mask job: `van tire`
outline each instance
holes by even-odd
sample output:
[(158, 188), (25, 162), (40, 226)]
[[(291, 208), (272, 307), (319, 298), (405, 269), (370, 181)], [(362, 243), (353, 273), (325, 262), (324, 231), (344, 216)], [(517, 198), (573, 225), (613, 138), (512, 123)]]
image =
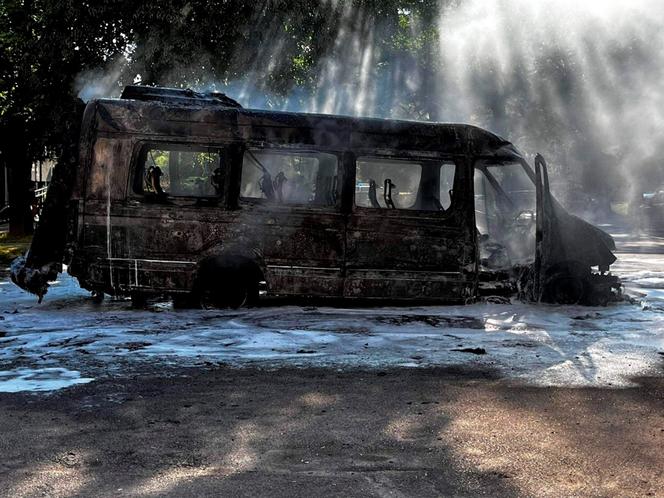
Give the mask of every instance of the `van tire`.
[(545, 302), (568, 305), (581, 304), (586, 301), (588, 292), (588, 285), (586, 279), (581, 276), (568, 273), (560, 273), (552, 275), (548, 280), (543, 299)]
[(590, 268), (576, 261), (569, 261), (552, 266), (547, 273), (546, 280), (543, 290), (542, 301), (552, 303), (568, 305), (580, 304), (584, 304), (588, 301), (589, 288)]
[(258, 304), (259, 296), (259, 283), (256, 279), (249, 275), (244, 277), (243, 284), (243, 288), (242, 292), (243, 296), (242, 302), (236, 307), (253, 307)]
[(145, 294), (138, 292), (132, 292), (130, 295), (131, 301), (131, 305), (133, 309), (145, 309), (147, 306), (147, 297)]
[(249, 282), (245, 280), (241, 280), (241, 282), (227, 297), (227, 305), (232, 309), (236, 309), (249, 306), (251, 301), (251, 291)]
[(216, 285), (202, 290), (199, 296), (201, 304), (204, 308), (227, 308), (236, 309), (244, 307), (256, 306), (258, 299), (258, 282), (254, 282), (248, 279), (239, 278), (232, 287), (227, 285)]
[(259, 283), (261, 272), (253, 262), (243, 260), (239, 261), (216, 258), (201, 263), (198, 277), (196, 283), (194, 292), (203, 307), (227, 308), (236, 309), (243, 307), (256, 306), (259, 296)]
[(171, 296), (172, 301), (172, 305), (174, 309), (195, 309), (201, 307), (200, 299), (192, 293), (188, 294), (176, 294)]
[(97, 305), (101, 304), (104, 300), (104, 292), (102, 291), (95, 290), (91, 291), (91, 296), (92, 303), (96, 304)]

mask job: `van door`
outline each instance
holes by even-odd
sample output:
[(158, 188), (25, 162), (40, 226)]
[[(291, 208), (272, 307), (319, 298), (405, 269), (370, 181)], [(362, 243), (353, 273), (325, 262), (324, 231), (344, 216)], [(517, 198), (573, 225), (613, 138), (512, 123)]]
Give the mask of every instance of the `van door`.
[(478, 294), (483, 295), (511, 295), (518, 292), (522, 295), (530, 293), (528, 281), (524, 280), (535, 259), (536, 239), (535, 223), (542, 219), (536, 212), (536, 204), (535, 185), (524, 163), (518, 160), (510, 160), (500, 161), (492, 159), (477, 159), (474, 165), (474, 185), (475, 215), (479, 237), (479, 283)]
[(114, 232), (111, 262), (114, 286), (124, 291), (165, 292), (182, 292), (191, 290), (197, 263), (205, 247), (223, 238), (228, 216), (223, 205), (230, 159), (226, 148), (159, 142), (139, 144), (130, 182), (131, 191), (123, 205), (113, 215), (112, 223)]
[(245, 226), (254, 246), (264, 261), (268, 293), (277, 295), (330, 296), (338, 297), (342, 295), (345, 228), (345, 221), (340, 209), (339, 188), (341, 175), (338, 155), (331, 152), (281, 147), (265, 148), (249, 148), (244, 151), (240, 184), (239, 223)]
[(477, 229), (480, 235), (480, 265), (483, 270), (492, 271), (510, 270), (515, 267), (533, 264), (535, 256), (535, 239), (536, 203), (535, 186), (523, 164), (518, 161), (509, 161), (499, 162), (480, 159), (475, 163), (474, 186)]
[(440, 160), (360, 155), (355, 160), (356, 169), (353, 210), (348, 219), (347, 230), (346, 277), (344, 287), (344, 296), (359, 298), (431, 299), (447, 301), (461, 301), (473, 296), (475, 260), (474, 235), (472, 228), (472, 214), (468, 208), (468, 179), (455, 160)]

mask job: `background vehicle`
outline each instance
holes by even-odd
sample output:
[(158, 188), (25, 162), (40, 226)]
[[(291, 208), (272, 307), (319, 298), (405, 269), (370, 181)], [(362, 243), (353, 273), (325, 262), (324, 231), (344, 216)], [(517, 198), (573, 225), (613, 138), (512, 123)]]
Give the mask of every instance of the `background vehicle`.
[(56, 169), (54, 177), (76, 177), (72, 191), (59, 193), (60, 202), (51, 210), (66, 209), (69, 226), (66, 247), (49, 247), (38, 232), (27, 258), (14, 266), (13, 280), (41, 297), (64, 260), (83, 287), (97, 294), (130, 295), (139, 301), (150, 294), (169, 294), (175, 297), (235, 306), (257, 301), (261, 285), (271, 295), (467, 302), (482, 294), (519, 294), (524, 298), (571, 302), (606, 300), (618, 281), (604, 274), (615, 259), (611, 237), (568, 213), (550, 196), (544, 161), (539, 159), (535, 173), (512, 144), (482, 129), (467, 125), (426, 123), (248, 110), (223, 95), (144, 87), (127, 87), (122, 98), (92, 101), (83, 116), (78, 167)]
[(631, 215), (634, 220), (634, 224), (641, 230), (647, 233), (658, 236), (664, 235), (664, 183), (650, 192), (646, 192), (642, 193), (640, 201), (633, 206)]

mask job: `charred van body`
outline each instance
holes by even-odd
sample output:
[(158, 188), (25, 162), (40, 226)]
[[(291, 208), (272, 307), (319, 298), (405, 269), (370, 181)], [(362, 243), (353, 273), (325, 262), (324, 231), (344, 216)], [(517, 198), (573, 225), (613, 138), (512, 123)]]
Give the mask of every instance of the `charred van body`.
[(225, 95), (129, 86), (121, 98), (89, 102), (82, 121), (78, 157), (55, 170), (65, 188), (53, 193), (50, 210), (67, 214), (67, 241), (51, 244), (46, 220), (39, 226), (27, 258), (14, 263), (13, 281), (41, 296), (64, 262), (83, 287), (99, 295), (131, 295), (138, 299), (154, 294), (169, 294), (178, 299), (236, 306), (257, 301), (261, 287), (270, 295), (314, 297), (469, 302), (483, 295), (515, 295), (534, 301), (602, 303), (612, 299), (620, 289), (617, 279), (608, 273), (615, 247), (611, 236), (566, 212), (550, 194), (545, 162), (539, 155), (533, 170), (513, 145), (494, 134), (470, 125), (424, 123), (243, 109)]

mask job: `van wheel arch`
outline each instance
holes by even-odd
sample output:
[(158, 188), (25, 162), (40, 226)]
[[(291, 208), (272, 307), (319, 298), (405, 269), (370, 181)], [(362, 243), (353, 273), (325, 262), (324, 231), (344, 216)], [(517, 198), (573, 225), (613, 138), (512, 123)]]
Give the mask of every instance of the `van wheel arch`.
[(259, 261), (243, 255), (233, 254), (219, 254), (205, 257), (198, 263), (194, 280), (193, 295), (205, 305), (211, 305), (217, 307), (225, 307), (238, 308), (244, 306), (253, 306), (257, 304), (259, 297), (259, 285), (264, 279), (264, 271)]
[(587, 302), (590, 291), (590, 279), (591, 271), (590, 267), (578, 261), (571, 260), (558, 263), (548, 268), (545, 274), (545, 281), (543, 287), (542, 301), (551, 303), (566, 304), (582, 304)]

